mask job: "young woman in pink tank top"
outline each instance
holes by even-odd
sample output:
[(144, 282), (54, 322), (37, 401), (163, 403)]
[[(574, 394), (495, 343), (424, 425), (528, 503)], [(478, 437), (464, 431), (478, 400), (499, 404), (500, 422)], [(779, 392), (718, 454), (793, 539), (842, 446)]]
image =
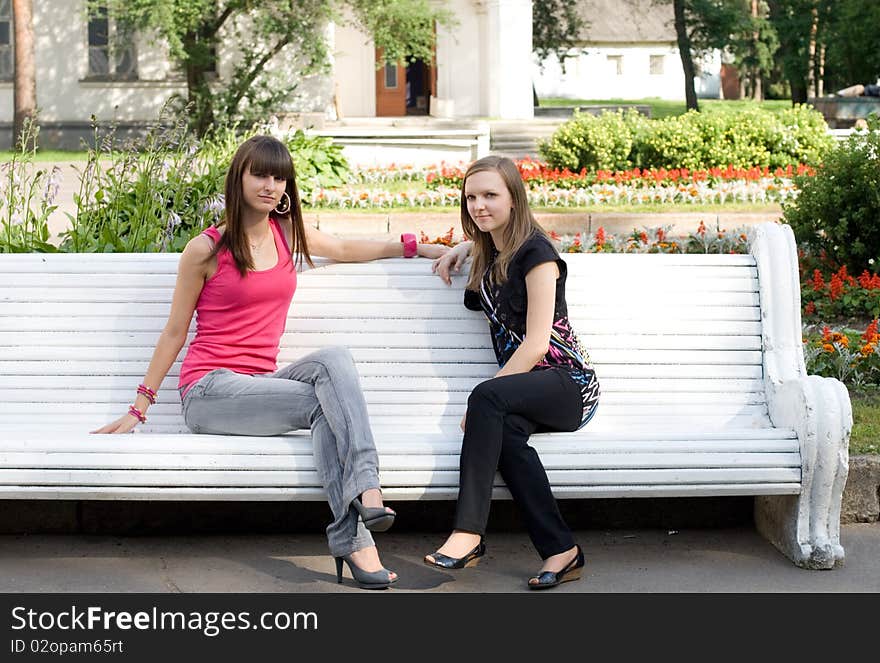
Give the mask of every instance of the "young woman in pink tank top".
[(326, 528), (340, 583), (344, 561), (361, 588), (382, 589), (397, 581), (397, 575), (383, 567), (369, 530), (382, 532), (391, 526), (396, 513), (383, 505), (378, 476), (378, 459), (354, 362), (346, 348), (325, 348), (278, 369), (276, 359), (289, 308), (296, 286), (296, 267), (303, 258), (311, 265), (312, 254), (350, 263), (399, 256), (437, 258), (447, 251), (446, 247), (422, 244), (341, 239), (318, 231), (303, 222), (292, 159), (285, 145), (271, 136), (255, 136), (239, 146), (224, 180), (226, 208), (222, 222), (190, 240), (181, 255), (171, 309), (135, 401), (128, 413), (94, 433), (128, 433), (143, 421), (159, 387), (185, 343), (193, 313), (197, 313), (197, 331), (182, 364), (179, 386), (185, 423), (195, 433), (250, 435), (276, 435), (303, 428), (310, 428), (316, 466), (335, 520)]

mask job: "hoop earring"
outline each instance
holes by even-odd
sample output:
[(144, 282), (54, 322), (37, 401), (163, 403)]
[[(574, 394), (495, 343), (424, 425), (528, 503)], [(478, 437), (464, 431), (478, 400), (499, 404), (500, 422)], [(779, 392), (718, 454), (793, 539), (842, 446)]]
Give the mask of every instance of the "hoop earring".
[(282, 193), (282, 198), (279, 202), (280, 206), (286, 197), (286, 206), (280, 209), (276, 205), (275, 212), (280, 215), (285, 215), (290, 211), (291, 207), (291, 201), (290, 197), (286, 191)]

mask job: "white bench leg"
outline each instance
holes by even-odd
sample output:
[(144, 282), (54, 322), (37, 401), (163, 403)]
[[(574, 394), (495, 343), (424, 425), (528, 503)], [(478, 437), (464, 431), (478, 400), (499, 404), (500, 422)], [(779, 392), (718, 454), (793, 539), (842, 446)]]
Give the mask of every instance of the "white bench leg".
[(795, 429), (800, 443), (802, 459), (802, 493), (797, 496), (760, 496), (755, 499), (755, 521), (757, 529), (799, 567), (811, 569), (829, 569), (843, 564), (844, 550), (840, 543), (840, 514), (842, 495), (848, 472), (848, 447), (852, 424), (852, 411), (846, 387), (836, 379), (809, 376), (804, 379), (787, 382), (777, 389), (770, 403), (770, 414), (775, 426)]

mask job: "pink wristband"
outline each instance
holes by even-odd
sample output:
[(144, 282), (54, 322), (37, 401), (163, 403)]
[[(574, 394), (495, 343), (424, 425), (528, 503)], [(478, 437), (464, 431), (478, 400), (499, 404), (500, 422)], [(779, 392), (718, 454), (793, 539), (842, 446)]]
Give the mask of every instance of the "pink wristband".
[(418, 247), (416, 237), (413, 233), (405, 233), (401, 235), (400, 240), (403, 244), (405, 258), (411, 258), (416, 256), (418, 252)]

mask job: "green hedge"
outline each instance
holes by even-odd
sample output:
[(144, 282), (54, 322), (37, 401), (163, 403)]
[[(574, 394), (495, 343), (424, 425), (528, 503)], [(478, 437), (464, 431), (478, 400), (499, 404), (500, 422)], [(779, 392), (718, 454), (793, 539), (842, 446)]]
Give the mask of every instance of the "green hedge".
[(784, 205), (784, 219), (792, 228), (799, 243), (808, 246), (814, 253), (825, 255), (832, 265), (846, 265), (852, 274), (859, 275), (866, 269), (873, 273), (880, 271), (880, 118), (873, 116), (869, 118), (869, 130), (854, 133), (845, 141), (831, 150), (814, 178), (795, 178), (800, 193), (793, 201)]
[(542, 157), (553, 167), (574, 170), (623, 170), (633, 168), (685, 168), (694, 169), (732, 166), (742, 168), (757, 166), (775, 168), (802, 163), (817, 165), (834, 143), (821, 114), (809, 107), (801, 105), (775, 113), (758, 108), (722, 113), (699, 113), (691, 111), (682, 115), (652, 120), (632, 111), (605, 112), (598, 116), (578, 113), (559, 128), (553, 136), (539, 145)]

